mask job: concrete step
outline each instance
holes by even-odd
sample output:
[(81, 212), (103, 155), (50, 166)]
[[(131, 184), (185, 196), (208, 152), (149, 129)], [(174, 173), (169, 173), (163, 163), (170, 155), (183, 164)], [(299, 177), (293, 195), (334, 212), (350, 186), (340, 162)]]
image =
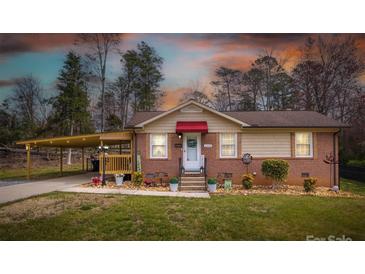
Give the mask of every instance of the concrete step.
[(187, 181), (185, 182), (181, 182), (181, 185), (186, 186), (195, 186), (193, 185), (201, 186), (205, 186), (205, 182), (203, 181)]
[(206, 187), (204, 186), (187, 186), (181, 185), (180, 188), (181, 191), (206, 191)]
[(201, 171), (192, 172), (186, 171), (185, 170), (184, 175), (189, 176), (200, 176), (203, 174), (199, 172)]
[(180, 190), (180, 192), (191, 193), (207, 193), (207, 191), (205, 190)]
[(192, 177), (182, 176), (181, 179), (181, 181), (198, 181), (202, 180), (205, 181), (205, 177), (201, 176), (197, 177)]

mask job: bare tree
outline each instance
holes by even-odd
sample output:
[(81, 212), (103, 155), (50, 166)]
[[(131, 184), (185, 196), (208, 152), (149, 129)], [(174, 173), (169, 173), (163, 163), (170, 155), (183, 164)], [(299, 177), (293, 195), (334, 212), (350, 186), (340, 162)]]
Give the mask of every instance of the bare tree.
[[(224, 67), (220, 67), (215, 71), (215, 75), (217, 78), (217, 80), (211, 82), (211, 84), (215, 89), (215, 97), (219, 99), (219, 108), (223, 108), (223, 109), (231, 111), (232, 110), (233, 100), (232, 96), (234, 92), (235, 88), (237, 84), (237, 80), (239, 80), (241, 72), (238, 70), (236, 70)], [(225, 99), (228, 101), (226, 103), (227, 107), (224, 106), (224, 102), (223, 99)]]
[(17, 79), (15, 82), (14, 91), (14, 95), (11, 99), (13, 107), (13, 111), (21, 122), (26, 130), (27, 134), (31, 136), (37, 128), (41, 127), (45, 124), (47, 117), (47, 100), (43, 96), (43, 90), (40, 83), (38, 79), (37, 79), (32, 76), (28, 76)]
[(294, 84), (300, 95), (302, 102), (302, 108), (310, 110), (314, 110), (326, 115), (330, 115), (334, 118), (343, 122), (348, 122), (355, 113), (352, 108), (354, 99), (360, 97), (362, 89), (359, 79), (364, 71), (365, 67), (364, 61), (358, 51), (355, 39), (351, 36), (343, 37), (324, 37), (318, 36), (317, 42), (312, 38), (308, 38), (301, 61), (293, 71)]
[(201, 85), (199, 81), (197, 81), (191, 83), (191, 87), (185, 92), (180, 100), (180, 102), (183, 102), (188, 100), (191, 99), (195, 100), (195, 101), (208, 106), (213, 107), (213, 103), (212, 102), (207, 95), (205, 91), (205, 87), (201, 87)]
[(107, 62), (109, 53), (117, 47), (120, 43), (121, 39), (119, 34), (110, 34), (107, 33), (103, 34), (80, 34), (81, 41), (89, 46), (89, 52), (85, 55), (92, 65), (93, 71), (98, 77), (100, 82), (101, 98), (101, 105), (100, 128), (101, 132), (105, 131), (104, 130), (105, 117), (105, 88), (106, 78)]

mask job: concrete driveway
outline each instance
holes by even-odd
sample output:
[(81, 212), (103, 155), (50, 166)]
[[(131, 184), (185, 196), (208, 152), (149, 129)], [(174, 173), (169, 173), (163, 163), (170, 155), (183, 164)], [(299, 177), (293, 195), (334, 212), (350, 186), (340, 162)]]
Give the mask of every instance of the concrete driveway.
[(90, 178), (94, 175), (91, 173), (63, 177), (51, 179), (46, 180), (34, 181), (27, 183), (6, 186), (0, 187), (0, 204), (41, 194), (62, 190), (82, 184), (90, 181)]

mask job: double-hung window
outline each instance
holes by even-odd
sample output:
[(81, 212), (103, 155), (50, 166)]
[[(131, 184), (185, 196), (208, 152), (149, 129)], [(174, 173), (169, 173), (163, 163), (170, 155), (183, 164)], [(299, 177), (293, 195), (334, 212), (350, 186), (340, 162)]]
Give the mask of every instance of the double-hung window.
[(312, 132), (296, 132), (295, 135), (295, 156), (298, 157), (312, 157), (313, 155), (313, 141)]
[(167, 158), (167, 150), (168, 152), (167, 145), (167, 134), (151, 134), (150, 137), (150, 154), (151, 158), (161, 159)]
[(221, 133), (220, 136), (220, 158), (236, 158), (237, 156), (237, 134), (235, 133)]

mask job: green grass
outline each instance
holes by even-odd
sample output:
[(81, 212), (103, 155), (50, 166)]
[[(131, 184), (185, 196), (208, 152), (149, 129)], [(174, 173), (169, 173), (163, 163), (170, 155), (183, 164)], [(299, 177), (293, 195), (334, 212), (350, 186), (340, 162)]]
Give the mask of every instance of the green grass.
[[(170, 197), (114, 196), (99, 196), (87, 194), (52, 193), (40, 197), (30, 198), (35, 199), (31, 204), (35, 204), (37, 199), (47, 199), (54, 202), (54, 206), (47, 202), (48, 208), (45, 212), (49, 212), (52, 208), (63, 206), (64, 210), (53, 216), (35, 218), (22, 221), (4, 223), (0, 224), (0, 240), (305, 240), (307, 235), (313, 235), (317, 237), (327, 237), (332, 234), (340, 238), (343, 234), (355, 240), (365, 240), (365, 198), (348, 198), (301, 196), (271, 195), (228, 196), (214, 196), (210, 199), (194, 199)], [(8, 208), (16, 204), (10, 204), (0, 207), (0, 216)]]
[[(44, 166), (32, 169), (31, 178), (33, 180), (40, 179), (44, 179), (60, 177), (60, 170), (58, 166)], [(26, 168), (20, 168), (12, 169), (0, 169), (0, 180), (22, 180), (26, 179), (27, 173)], [(70, 175), (74, 175), (78, 174), (82, 172), (81, 168), (81, 164), (75, 164), (71, 165), (63, 165), (63, 176)]]
[(365, 195), (365, 182), (361, 182), (353, 180), (341, 178), (340, 188), (344, 191), (348, 191), (359, 195)]

